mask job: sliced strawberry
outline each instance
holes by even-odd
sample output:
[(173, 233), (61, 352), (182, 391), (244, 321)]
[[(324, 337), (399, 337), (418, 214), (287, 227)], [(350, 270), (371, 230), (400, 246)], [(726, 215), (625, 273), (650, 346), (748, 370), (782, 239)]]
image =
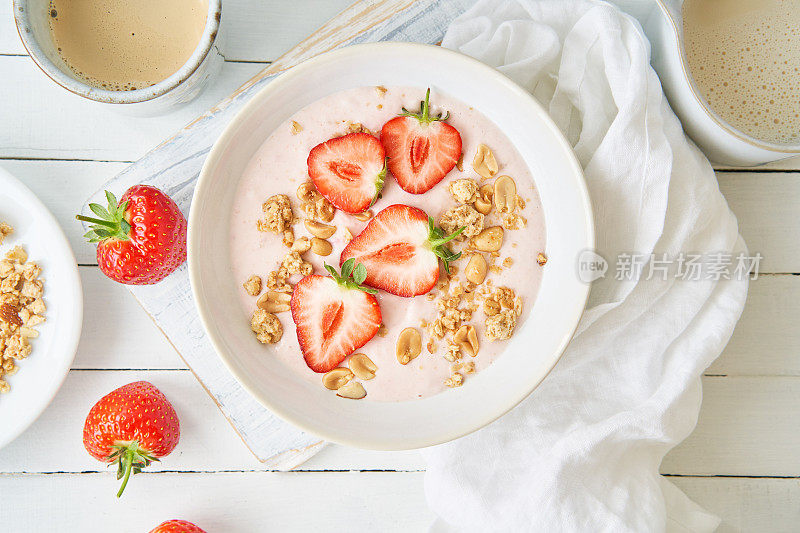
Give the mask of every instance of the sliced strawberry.
[(367, 272), (365, 283), (370, 286), (400, 296), (409, 297), (427, 293), (435, 286), (439, 276), (438, 259), (442, 259), (446, 269), (449, 273), (449, 262), (458, 259), (461, 254), (453, 252), (444, 245), (463, 231), (463, 227), (448, 236), (434, 225), (433, 219), (420, 209), (396, 203), (386, 208), (373, 217), (364, 230), (350, 241), (341, 254), (340, 264), (354, 259), (365, 266)]
[(434, 117), (429, 115), (429, 103), (430, 89), (428, 89), (419, 113), (413, 113), (403, 108), (401, 115), (387, 122), (381, 130), (381, 140), (388, 158), (388, 167), (402, 189), (410, 193), (419, 194), (426, 192), (442, 180), (455, 166), (462, 152), (462, 142), (460, 134), (455, 128), (444, 122), (449, 118), (449, 112), (444, 117), (440, 114)]
[(383, 187), (386, 174), (385, 151), (379, 140), (370, 134), (359, 132), (331, 139), (318, 145), (311, 150), (307, 159), (308, 173), (318, 191), (336, 207), (348, 213), (359, 213), (367, 209), (377, 198)]
[(382, 322), (380, 307), (374, 295), (375, 290), (361, 286), (367, 276), (367, 269), (353, 260), (342, 264), (340, 276), (331, 266), (325, 265), (331, 276), (310, 275), (304, 278), (296, 285), (291, 298), (291, 310), (301, 350), (307, 365), (315, 372), (324, 373), (336, 368), (344, 359), (375, 336)]

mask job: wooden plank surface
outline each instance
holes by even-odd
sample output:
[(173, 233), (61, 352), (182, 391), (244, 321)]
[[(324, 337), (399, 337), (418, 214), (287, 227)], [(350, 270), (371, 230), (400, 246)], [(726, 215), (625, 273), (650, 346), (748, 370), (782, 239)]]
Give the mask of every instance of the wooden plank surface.
[[(131, 481), (121, 501), (116, 499), (117, 482), (111, 475), (95, 474), (0, 476), (0, 493), (4, 495), (1, 516), (4, 524), (13, 524), (16, 531), (80, 532), (145, 532), (162, 521), (173, 518), (191, 519), (209, 532), (248, 533), (267, 531), (326, 531), (343, 530), (361, 532), (424, 531), (434, 518), (424, 502), (422, 473), (390, 473), (374, 472), (368, 475), (347, 472), (299, 473), (250, 472), (246, 473), (218, 473), (213, 476), (201, 474), (143, 474)], [(18, 490), (20, 482), (25, 482), (25, 491)]]
[[(323, 502), (301, 524), (323, 530), (334, 524), (347, 524), (358, 530), (425, 529), (431, 517), (422, 494), (422, 459), (417, 452), (385, 453), (330, 446), (303, 466), (304, 471), (285, 474), (257, 472), (265, 467), (255, 461), (172, 348), (127, 291), (105, 279), (94, 266), (81, 268), (86, 300), (85, 330), (72, 372), (51, 408), (25, 435), (0, 452), (0, 521), (21, 531), (93, 529), (123, 517), (135, 531), (145, 531), (163, 519), (180, 515), (221, 531), (283, 530), (299, 527), (297, 507), (316, 500)], [(226, 0), (227, 62), (220, 78), (202, 98), (164, 117), (144, 119), (123, 116), (59, 91), (26, 58), (7, 55), (23, 53), (10, 19), (10, 2), (0, 3), (0, 113), (0, 165), (22, 178), (49, 206), (66, 229), (80, 262), (94, 265), (94, 250), (82, 242), (72, 217), (81, 200), (126, 166), (121, 162), (135, 160), (250, 77), (350, 2), (346, 0), (253, 1)], [(800, 334), (795, 326), (800, 304), (800, 275), (765, 276), (752, 284), (746, 310), (729, 346), (704, 377), (704, 402), (697, 431), (667, 457), (661, 469), (694, 500), (723, 517), (722, 531), (796, 531), (799, 518), (800, 481), (769, 476), (799, 476), (796, 401), (800, 394)], [(179, 450), (154, 470), (180, 471), (138, 476), (123, 503), (111, 498), (117, 482), (82, 450), (78, 432), (90, 404), (113, 387), (136, 379), (149, 379), (174, 396), (177, 410), (188, 413)], [(800, 192), (800, 173), (800, 157), (754, 169), (719, 172), (720, 187), (728, 199), (753, 250), (765, 255), (762, 272), (800, 273), (797, 225), (793, 217)], [(88, 504), (99, 508), (100, 518), (86, 511)], [(128, 340), (129, 330), (138, 334), (135, 347)], [(41, 472), (85, 472), (89, 474), (41, 474)], [(107, 324), (125, 324), (123, 331)]]

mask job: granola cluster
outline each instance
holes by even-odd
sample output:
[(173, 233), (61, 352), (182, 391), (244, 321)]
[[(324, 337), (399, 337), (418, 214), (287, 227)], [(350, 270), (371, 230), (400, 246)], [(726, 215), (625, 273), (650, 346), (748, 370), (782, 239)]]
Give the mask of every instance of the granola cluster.
[(264, 218), (257, 220), (257, 227), (259, 231), (276, 233), (283, 236), (283, 243), (287, 246), (291, 246), (294, 240), (294, 234), (291, 225), (295, 222), (290, 199), (285, 195), (280, 194), (270, 197), (262, 206), (262, 210), (264, 214)]
[(301, 210), (306, 219), (324, 222), (330, 222), (333, 218), (335, 214), (335, 209), (332, 204), (319, 193), (311, 182), (307, 182), (299, 187), (296, 194), (301, 201)]
[[(39, 265), (28, 260), (27, 253), (19, 245), (6, 254), (4, 259), (0, 261), (0, 394), (10, 391), (10, 384), (2, 377), (14, 375), (18, 369), (15, 361), (29, 356), (32, 351), (29, 339), (38, 337), (39, 333), (33, 328), (45, 320), (46, 307), (42, 298), (44, 288)], [(12, 232), (11, 228), (6, 223), (6, 230), (0, 234), (4, 237)]]
[[(258, 307), (251, 318), (251, 328), (260, 342), (267, 344), (277, 343), (282, 337), (283, 329), (279, 319), (273, 312), (289, 311), (288, 298), (293, 289), (290, 279), (293, 275), (307, 276), (313, 273), (313, 265), (303, 259), (302, 254), (312, 249), (312, 241), (307, 237), (295, 238), (293, 226), (300, 221), (293, 214), (292, 202), (287, 195), (280, 194), (269, 197), (262, 207), (265, 216), (257, 221), (258, 230), (281, 235), (283, 244), (289, 249), (277, 269), (270, 271), (265, 278), (253, 273), (242, 285), (248, 295), (255, 297), (261, 295), (256, 303)], [(309, 181), (298, 188), (297, 195), (302, 202), (301, 211), (312, 220), (321, 219), (327, 221), (333, 218), (335, 211), (331, 204), (320, 195)], [(261, 294), (265, 287), (268, 292)]]
[(461, 204), (471, 204), (476, 201), (478, 193), (478, 185), (476, 181), (471, 179), (459, 179), (450, 182), (449, 187), (450, 193), (457, 202)]
[(5, 238), (13, 233), (13, 227), (5, 222), (0, 221), (0, 244), (2, 244)]
[(462, 241), (478, 235), (484, 229), (484, 216), (469, 205), (463, 204), (447, 210), (441, 217), (439, 221), (440, 227), (447, 233), (451, 233), (462, 227), (466, 227), (456, 239)]
[(261, 308), (257, 308), (251, 319), (251, 328), (259, 341), (264, 344), (270, 344), (278, 342), (281, 338), (283, 333), (283, 329), (281, 323), (276, 315), (272, 314)]
[[(505, 230), (518, 230), (527, 226), (527, 220), (520, 212), (525, 209), (526, 201), (517, 194), (516, 184), (510, 176), (497, 176), (499, 166), (489, 146), (480, 145), (473, 161), (473, 168), (480, 177), (476, 179), (461, 178), (450, 182), (449, 190), (456, 204), (441, 215), (439, 224), (447, 233), (452, 232), (463, 226), (461, 251), (468, 263), (465, 270), (466, 282), (457, 280), (457, 267), (451, 267), (451, 273), (443, 277), (437, 286), (438, 293), (428, 293), (427, 298), (436, 302), (436, 314), (430, 323), (423, 321), (428, 333), (427, 349), (432, 354), (438, 351), (437, 343), (445, 342), (442, 356), (451, 364), (451, 375), (443, 382), (446, 387), (457, 387), (463, 384), (466, 375), (474, 373), (476, 369), (474, 361), (463, 359), (468, 355), (474, 358), (479, 349), (477, 329), (470, 323), (481, 309), (483, 313), (483, 337), (489, 341), (502, 341), (512, 337), (523, 308), (522, 298), (509, 287), (495, 285), (487, 273), (498, 275), (515, 263), (511, 256), (501, 257)], [(541, 252), (536, 259), (542, 267), (548, 259)]]
[(243, 285), (247, 293), (251, 296), (257, 296), (261, 293), (262, 287), (262, 281), (261, 277), (256, 275), (252, 275)]

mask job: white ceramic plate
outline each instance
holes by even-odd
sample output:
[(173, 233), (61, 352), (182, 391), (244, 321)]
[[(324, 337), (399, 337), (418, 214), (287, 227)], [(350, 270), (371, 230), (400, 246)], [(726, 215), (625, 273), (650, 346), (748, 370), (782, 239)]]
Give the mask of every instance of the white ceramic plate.
[(44, 410), (56, 394), (67, 374), (75, 355), (81, 331), (83, 304), (81, 285), (75, 258), (66, 238), (55, 218), (30, 190), (5, 170), (0, 167), (0, 220), (10, 223), (16, 231), (0, 245), (0, 257), (17, 244), (23, 245), (31, 260), (42, 266), (42, 277), (45, 281), (44, 298), (47, 309), (45, 322), (36, 327), (40, 334), (38, 338), (30, 340), (33, 347), (31, 356), (18, 362), (19, 372), (7, 378), (12, 390), (0, 396), (0, 449), (21, 434)]
[[(211, 341), (228, 368), (253, 396), (283, 419), (331, 441), (364, 448), (385, 449), (418, 448), (454, 439), (488, 424), (523, 400), (551, 370), (574, 333), (588, 294), (588, 286), (577, 280), (576, 263), (579, 252), (594, 246), (593, 220), (589, 198), (580, 168), (568, 143), (541, 107), (527, 92), (493, 69), (466, 56), (437, 47), (403, 43), (382, 43), (348, 47), (314, 58), (288, 71), (259, 92), (232, 121), (208, 155), (195, 192), (189, 220), (188, 243), (190, 277), (198, 311)], [(510, 139), (531, 169), (541, 196), (547, 229), (547, 252), (549, 259), (535, 304), (525, 324), (517, 329), (507, 349), (490, 367), (471, 378), (462, 386), (425, 399), (393, 403), (340, 399), (320, 386), (311, 385), (275, 359), (265, 356), (264, 347), (255, 340), (237, 294), (239, 281), (232, 279), (228, 242), (231, 207), (238, 180), (254, 153), (277, 126), (303, 107), (320, 98), (345, 89), (378, 85), (425, 86), (460, 99), (490, 117)], [(291, 323), (283, 319), (286, 335), (294, 334)]]

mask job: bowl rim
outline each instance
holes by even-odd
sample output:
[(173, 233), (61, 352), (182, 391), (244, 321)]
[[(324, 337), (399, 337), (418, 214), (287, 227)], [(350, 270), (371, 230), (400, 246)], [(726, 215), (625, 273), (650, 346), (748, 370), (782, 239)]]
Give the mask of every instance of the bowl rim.
[(78, 80), (65, 73), (46, 56), (30, 28), (28, 13), (29, 0), (13, 0), (13, 12), (16, 29), (23, 46), (39, 69), (49, 78), (57, 84), (68, 91), (89, 100), (112, 104), (132, 104), (150, 101), (169, 93), (189, 79), (200, 67), (213, 48), (219, 32), (222, 8), (222, 0), (208, 0), (208, 11), (203, 33), (191, 56), (177, 71), (159, 82), (148, 87), (129, 91), (115, 91), (99, 88)]
[(4, 168), (0, 166), (0, 181), (4, 180), (11, 184), (12, 189), (16, 188), (22, 195), (27, 196), (31, 204), (35, 205), (37, 216), (44, 220), (53, 231), (54, 237), (62, 242), (69, 260), (62, 268), (69, 269), (68, 277), (72, 279), (71, 287), (74, 298), (74, 306), (69, 314), (73, 322), (73, 326), (61, 352), (70, 354), (67, 358), (63, 358), (58, 366), (58, 370), (62, 375), (54, 384), (52, 390), (47, 391), (46, 398), (39, 403), (36, 408), (29, 412), (29, 418), (7, 435), (0, 435), (0, 449), (13, 441), (27, 430), (42, 414), (53, 401), (61, 388), (70, 371), (76, 355), (82, 331), (83, 315), (83, 297), (82, 284), (74, 254), (65, 233), (52, 213), (30, 188)]
[(200, 241), (198, 200), (210, 185), (213, 169), (235, 135), (241, 122), (263, 103), (269, 94), (325, 62), (377, 50), (392, 48), (404, 49), (407, 54), (437, 54), (461, 61), (478, 71), (480, 75), (489, 77), (528, 102), (552, 133), (555, 141), (562, 146), (578, 182), (578, 194), (583, 208), (586, 239), (582, 249), (595, 249), (595, 231), (592, 205), (582, 168), (570, 144), (539, 102), (528, 92), (499, 71), (467, 55), (435, 45), (400, 42), (377, 42), (351, 45), (321, 54), (305, 61), (284, 72), (253, 96), (231, 120), (214, 143), (202, 167), (193, 196), (188, 222), (187, 239), (188, 270), (193, 297), (203, 328), (216, 352), (227, 368), (246, 391), (273, 414), (302, 430), (328, 441), (364, 449), (395, 451), (422, 448), (450, 441), (473, 432), (493, 422), (511, 410), (532, 393), (554, 368), (574, 336), (587, 304), (591, 283), (581, 283), (580, 297), (575, 299), (574, 324), (568, 329), (554, 354), (551, 364), (538, 380), (532, 381), (527, 389), (507, 398), (502, 408), (496, 410), (493, 415), (478, 419), (467, 429), (453, 428), (434, 439), (408, 439), (402, 443), (389, 444), (384, 440), (335, 435), (296, 418), (279, 404), (249, 386), (248, 382), (229, 358), (221, 341), (214, 332), (213, 321), (202, 297), (199, 258)]

